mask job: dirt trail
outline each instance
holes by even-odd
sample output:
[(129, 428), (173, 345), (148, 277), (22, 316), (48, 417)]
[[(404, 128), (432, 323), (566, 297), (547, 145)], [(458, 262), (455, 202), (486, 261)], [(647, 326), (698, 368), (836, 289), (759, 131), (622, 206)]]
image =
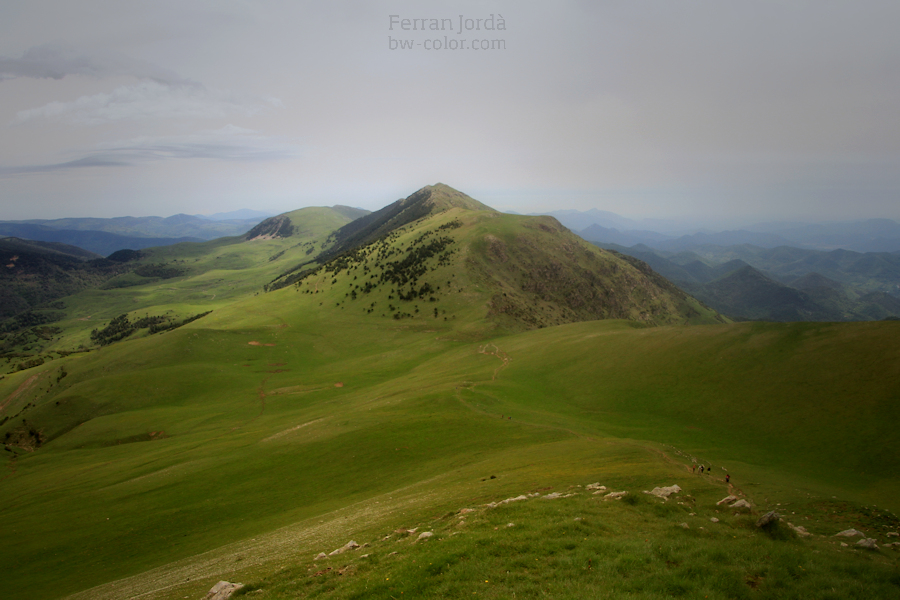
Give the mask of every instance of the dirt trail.
[[(494, 370), (490, 381), (496, 381), (501, 371), (507, 367), (511, 361), (511, 358), (494, 344), (486, 344), (479, 346), (478, 352), (482, 354), (494, 356), (501, 360), (502, 364)], [(464, 389), (474, 392), (478, 385), (485, 382), (476, 382), (466, 381), (457, 386), (455, 390), (455, 397), (460, 403), (471, 411), (483, 414), (487, 416), (496, 417), (496, 414), (477, 407), (467, 401), (462, 397), (461, 392)], [(576, 437), (596, 441), (595, 437), (563, 426), (545, 423), (537, 423), (520, 419), (515, 420), (517, 423), (540, 428), (549, 429), (566, 432)], [(488, 350), (492, 347), (493, 351)]]
[[(511, 358), (506, 353), (501, 351), (495, 344), (486, 344), (479, 347), (479, 353), (491, 355), (495, 356), (503, 362), (494, 372), (491, 379), (492, 381), (496, 380), (499, 373), (509, 365)], [(488, 347), (493, 347), (493, 351), (488, 351)]]
[[(301, 556), (308, 560), (316, 549), (328, 550), (345, 542), (354, 530), (370, 526), (372, 522), (400, 517), (412, 507), (439, 499), (442, 493), (431, 484), (442, 476), (438, 476), (359, 502), (333, 512), (313, 517), (252, 539), (234, 542), (198, 555), (173, 562), (131, 577), (114, 581), (68, 596), (68, 600), (112, 600), (167, 597), (196, 597), (197, 580), (209, 579), (212, 583), (204, 584), (206, 590), (218, 579), (222, 579), (267, 563), (301, 560)], [(236, 560), (240, 560), (240, 568), (236, 567)]]
[(15, 399), (30, 388), (38, 378), (46, 373), (42, 372), (31, 376), (22, 383), (13, 393), (8, 396), (0, 406), (0, 413)]

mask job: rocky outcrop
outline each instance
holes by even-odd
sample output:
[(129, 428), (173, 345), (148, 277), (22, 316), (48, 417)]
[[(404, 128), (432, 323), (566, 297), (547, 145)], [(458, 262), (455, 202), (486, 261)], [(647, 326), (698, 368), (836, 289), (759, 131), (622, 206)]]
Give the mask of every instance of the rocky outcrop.
[(244, 587), (243, 584), (224, 581), (220, 581), (212, 587), (204, 598), (204, 600), (228, 600), (234, 592)]
[(681, 492), (681, 488), (677, 485), (674, 485), (666, 487), (656, 487), (652, 490), (648, 491), (645, 490), (643, 493), (656, 496), (660, 498), (666, 499), (670, 496)]
[(789, 522), (787, 524), (798, 536), (803, 537), (810, 537), (812, 534), (806, 530), (804, 526), (796, 526)]
[(857, 536), (866, 538), (865, 534), (855, 529), (848, 529), (835, 534), (834, 538), (835, 537), (855, 537)]
[(605, 495), (603, 499), (606, 500), (619, 500), (629, 493), (626, 491), (622, 491), (618, 492), (612, 492)]
[(865, 538), (858, 541), (855, 545), (855, 547), (871, 550), (878, 550), (878, 547), (876, 543), (877, 540), (870, 538)]
[(775, 511), (771, 511), (766, 513), (759, 518), (756, 523), (756, 528), (764, 528), (769, 527), (777, 523), (781, 519), (781, 515)]
[(337, 549), (328, 554), (329, 556), (333, 556), (341, 554), (349, 550), (354, 550), (360, 547), (360, 545), (352, 540), (340, 548)]

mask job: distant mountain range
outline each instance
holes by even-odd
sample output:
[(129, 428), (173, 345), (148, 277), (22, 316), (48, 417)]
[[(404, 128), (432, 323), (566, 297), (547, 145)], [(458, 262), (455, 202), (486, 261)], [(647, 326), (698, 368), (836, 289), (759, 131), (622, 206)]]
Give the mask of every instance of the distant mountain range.
[(900, 252), (900, 224), (890, 219), (877, 219), (819, 224), (795, 222), (773, 222), (751, 225), (736, 230), (716, 231), (698, 230), (691, 232), (674, 233), (674, 222), (646, 219), (638, 221), (625, 218), (610, 212), (593, 209), (589, 211), (566, 210), (543, 213), (554, 217), (588, 241), (627, 246), (642, 244), (664, 251), (679, 251), (706, 244), (725, 246), (751, 244), (765, 248), (784, 246), (821, 250), (845, 249), (860, 252)]
[[(222, 237), (242, 235), (262, 220), (264, 212), (242, 210), (231, 213), (220, 213), (206, 217), (182, 214), (165, 217), (71, 218), (48, 220), (0, 221), (0, 235), (39, 241), (63, 243), (76, 246), (104, 256), (121, 249), (132, 249), (136, 250), (185, 242), (205, 241)], [(246, 218), (229, 218), (248, 214), (253, 215)]]
[(900, 318), (900, 252), (886, 253), (860, 253), (847, 250), (819, 251), (784, 246), (770, 249), (747, 244), (731, 246), (702, 245), (678, 252), (656, 250), (645, 245), (626, 247), (614, 244), (597, 244), (644, 261), (653, 269), (712, 308), (737, 320), (804, 321), (844, 321)]

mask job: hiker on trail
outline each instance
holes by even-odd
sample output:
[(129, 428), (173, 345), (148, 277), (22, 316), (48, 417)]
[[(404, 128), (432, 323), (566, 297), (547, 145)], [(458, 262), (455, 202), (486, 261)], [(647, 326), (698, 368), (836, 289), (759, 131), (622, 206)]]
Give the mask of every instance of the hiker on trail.
[(729, 483), (730, 481), (730, 474), (726, 474), (726, 478), (725, 479), (726, 483)]
[(704, 466), (702, 465), (701, 464), (699, 468), (699, 472), (702, 476), (704, 470)]
[(692, 465), (692, 473), (695, 473), (696, 471), (696, 464)]

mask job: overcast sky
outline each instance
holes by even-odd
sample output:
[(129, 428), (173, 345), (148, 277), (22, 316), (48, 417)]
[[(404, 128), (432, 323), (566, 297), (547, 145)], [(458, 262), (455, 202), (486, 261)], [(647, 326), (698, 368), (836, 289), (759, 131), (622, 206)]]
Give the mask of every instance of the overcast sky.
[(631, 217), (729, 220), (900, 218), (900, 2), (804, 0), (762, 2), (593, 0), (437, 2), (157, 0), (153, 2), (4, 0), (0, 5), (0, 219), (211, 213), (246, 208), (279, 212), (311, 205), (349, 204), (374, 210), (431, 182), (444, 182), (496, 208), (526, 213), (566, 208), (607, 210)]

